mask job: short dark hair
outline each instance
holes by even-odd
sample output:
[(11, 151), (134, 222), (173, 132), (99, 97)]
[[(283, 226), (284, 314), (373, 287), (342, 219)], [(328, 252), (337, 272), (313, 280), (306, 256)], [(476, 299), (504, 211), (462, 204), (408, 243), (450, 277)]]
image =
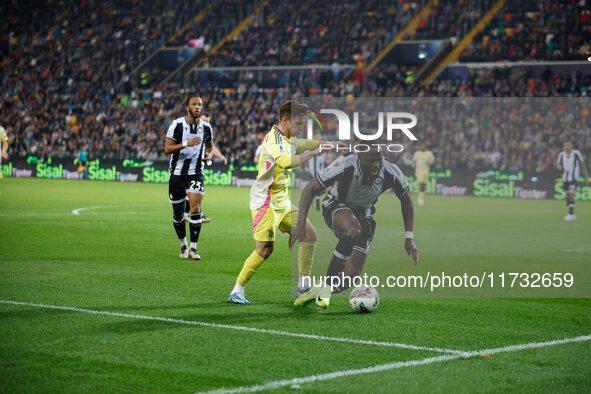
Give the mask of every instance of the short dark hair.
[(197, 93), (192, 93), (188, 95), (186, 99), (185, 105), (188, 106), (191, 98), (196, 97), (200, 98), (200, 95)]
[(209, 112), (207, 111), (202, 111), (201, 114), (201, 116), (209, 117), (211, 116)]
[(285, 116), (291, 120), (291, 115), (300, 115), (306, 113), (307, 107), (301, 104), (294, 100), (291, 100), (281, 105), (279, 113), (281, 120)]

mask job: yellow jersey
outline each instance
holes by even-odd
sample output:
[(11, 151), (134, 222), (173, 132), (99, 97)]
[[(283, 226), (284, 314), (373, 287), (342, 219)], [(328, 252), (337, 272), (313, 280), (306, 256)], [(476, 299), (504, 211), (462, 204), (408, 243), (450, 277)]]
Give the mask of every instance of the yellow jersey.
[(269, 206), (273, 209), (278, 210), (286, 209), (291, 206), (288, 191), (289, 176), (293, 167), (297, 167), (302, 161), (293, 158), (292, 153), (297, 153), (304, 150), (315, 149), (318, 147), (318, 141), (301, 139), (294, 137), (288, 138), (281, 132), (276, 125), (266, 135), (260, 149), (257, 178), (251, 187), (250, 198), (250, 210), (258, 209), (264, 206)]
[(2, 148), (4, 143), (8, 140), (8, 138), (7, 134), (5, 130), (1, 125), (0, 128), (0, 152)]
[(429, 166), (434, 160), (434, 156), (432, 152), (428, 150), (424, 151), (416, 151), (412, 159), (416, 163), (415, 174), (424, 174), (429, 175)]

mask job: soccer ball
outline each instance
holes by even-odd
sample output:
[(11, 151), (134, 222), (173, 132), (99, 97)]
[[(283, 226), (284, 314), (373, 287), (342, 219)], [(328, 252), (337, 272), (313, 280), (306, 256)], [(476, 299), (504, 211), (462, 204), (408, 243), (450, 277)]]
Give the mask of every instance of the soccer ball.
[(364, 313), (369, 313), (376, 309), (379, 303), (379, 295), (376, 289), (372, 287), (368, 286), (359, 286), (352, 290), (350, 297), (350, 304), (353, 309), (357, 312)]

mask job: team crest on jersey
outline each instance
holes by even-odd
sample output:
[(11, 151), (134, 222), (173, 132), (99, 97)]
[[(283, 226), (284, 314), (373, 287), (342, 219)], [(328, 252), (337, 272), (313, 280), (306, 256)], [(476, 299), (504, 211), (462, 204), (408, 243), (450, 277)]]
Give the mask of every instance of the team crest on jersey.
[(379, 176), (375, 178), (374, 183), (378, 185), (382, 183), (383, 182), (383, 178)]
[(282, 145), (279, 145), (279, 151), (281, 152), (285, 152), (285, 151)]

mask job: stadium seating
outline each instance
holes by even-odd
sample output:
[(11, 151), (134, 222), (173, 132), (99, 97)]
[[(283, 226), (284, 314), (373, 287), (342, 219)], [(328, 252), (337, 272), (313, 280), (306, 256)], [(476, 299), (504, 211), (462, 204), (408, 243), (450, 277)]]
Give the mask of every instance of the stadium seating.
[(414, 35), (408, 38), (415, 39), (431, 39), (454, 38), (459, 39), (464, 36), (492, 5), (493, 1), (489, 0), (475, 2), (469, 1), (440, 0), (437, 5), (433, 5), (432, 11), (428, 17), (419, 21), (419, 25)]
[(526, 1), (508, 1), (501, 12), (491, 22), (488, 26), (474, 41), (472, 45), (463, 52), (460, 58), (462, 62), (512, 60), (516, 61), (527, 60), (586, 60), (591, 54), (591, 10), (578, 0), (569, 0), (557, 2), (528, 0)]
[[(189, 91), (200, 90), (212, 116), (216, 140), (224, 154), (236, 165), (250, 162), (261, 137), (273, 124), (280, 102), (300, 96), (435, 97), (518, 97), (586, 96), (591, 85), (591, 73), (576, 71), (557, 74), (547, 70), (537, 78), (518, 68), (472, 69), (467, 81), (436, 80), (427, 86), (414, 83), (407, 73), (416, 71), (416, 66), (378, 65), (366, 75), (358, 71), (351, 74), (322, 70), (305, 71), (281, 70), (188, 73), (183, 80), (161, 86), (136, 86), (122, 95), (116, 88), (123, 75), (169, 37), (176, 37), (169, 45), (180, 45), (204, 31), (211, 31), (212, 42), (225, 32), (228, 18), (240, 18), (253, 9), (252, 1), (211, 3), (231, 15), (207, 18), (184, 29), (188, 21), (200, 11), (199, 4), (188, 6), (161, 0), (148, 6), (134, 2), (83, 2), (57, 13), (51, 3), (34, 2), (24, 9), (14, 9), (1, 28), (9, 46), (3, 59), (0, 116), (12, 135), (10, 155), (36, 155), (42, 158), (71, 156), (86, 145), (91, 158), (134, 157), (153, 160), (164, 159), (163, 132), (171, 120), (184, 112), (183, 98)], [(417, 11), (416, 4), (401, 1), (394, 6), (371, 0), (362, 13), (357, 2), (348, 1), (337, 4), (310, 0), (304, 5), (293, 3), (279, 9), (272, 0), (252, 26), (209, 60), (212, 65), (256, 65), (324, 63), (352, 63), (374, 55), (380, 46)], [(505, 30), (488, 29), (466, 56), (493, 55), (501, 59), (506, 52), (489, 52), (490, 45), (516, 45), (522, 48), (534, 48), (552, 32), (555, 49), (538, 58), (539, 52), (528, 52), (533, 59), (568, 58), (588, 41), (588, 22), (577, 2), (567, 1), (562, 8), (552, 4), (543, 14), (546, 22), (538, 27), (530, 14), (531, 3), (508, 3), (502, 17), (494, 22), (494, 26), (505, 20)], [(431, 136), (430, 141), (439, 141), (436, 155), (442, 166), (453, 168), (489, 168), (543, 171), (548, 169), (556, 147), (543, 135), (525, 136), (515, 129), (498, 144), (491, 145), (492, 136), (467, 137), (461, 142), (451, 141), (447, 130)], [(416, 38), (441, 37), (459, 28), (458, 20), (470, 20), (476, 10), (470, 6), (443, 1), (417, 32)], [(565, 17), (577, 15), (576, 36), (564, 36)], [(574, 137), (579, 147), (589, 146), (591, 139), (583, 127)], [(145, 23), (138, 25), (131, 22), (130, 15), (143, 15)], [(535, 34), (520, 34), (530, 28)], [(456, 29), (449, 28), (452, 20)]]
[(283, 65), (312, 64), (351, 64), (370, 58), (393, 37), (395, 31), (400, 30), (418, 10), (418, 3), (403, 1), (395, 3), (372, 0), (362, 2), (347, 0), (336, 3), (319, 0), (309, 0), (302, 2), (285, 2), (271, 1), (265, 12), (257, 15), (253, 24), (237, 39), (226, 44), (210, 61), (210, 66)]

